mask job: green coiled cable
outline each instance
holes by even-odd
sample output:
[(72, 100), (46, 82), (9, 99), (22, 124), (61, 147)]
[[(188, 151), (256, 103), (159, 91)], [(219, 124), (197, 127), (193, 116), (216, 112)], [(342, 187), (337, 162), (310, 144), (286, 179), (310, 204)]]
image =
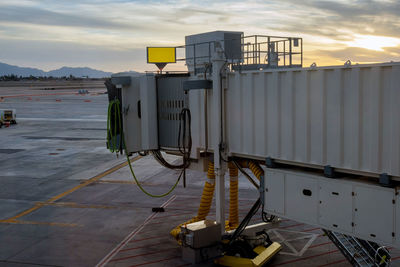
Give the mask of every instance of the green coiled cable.
[[(116, 140), (117, 138), (117, 133), (118, 127), (121, 136), (120, 141), (122, 144), (123, 149), (125, 149), (125, 153), (129, 167), (131, 173), (136, 183), (143, 193), (151, 197), (155, 198), (159, 198), (164, 197), (168, 195), (175, 189), (179, 182), (183, 173), (183, 170), (180, 174), (174, 185), (170, 189), (169, 191), (163, 194), (158, 195), (152, 194), (146, 191), (139, 182), (134, 172), (128, 155), (126, 152), (125, 142), (122, 125), (121, 116), (120, 101), (117, 99), (114, 100), (110, 101), (108, 108), (107, 125), (107, 139), (110, 143), (109, 144), (109, 149), (111, 153), (119, 153), (122, 151), (118, 148), (122, 147), (120, 146), (117, 147), (118, 143)], [(115, 111), (114, 114), (114, 129), (111, 129), (111, 119), (113, 106)], [(117, 123), (118, 120), (118, 125)]]

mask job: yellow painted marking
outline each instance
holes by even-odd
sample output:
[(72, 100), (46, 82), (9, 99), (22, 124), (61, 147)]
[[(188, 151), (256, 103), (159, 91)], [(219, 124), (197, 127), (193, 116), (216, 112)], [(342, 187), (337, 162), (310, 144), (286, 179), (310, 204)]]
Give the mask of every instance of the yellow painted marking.
[[(47, 202), (53, 202), (75, 191), (92, 183), (99, 180), (104, 177), (114, 172), (127, 165), (128, 163), (127, 161), (118, 165), (99, 174), (80, 184), (58, 195), (53, 197), (46, 201)], [(140, 156), (138, 156), (131, 160), (131, 162), (133, 162), (142, 157)]]
[(137, 209), (133, 207), (116, 206), (100, 205), (96, 205), (88, 204), (90, 205), (85, 204), (81, 204), (73, 202), (55, 202), (57, 203), (51, 202), (38, 202), (37, 205), (44, 206), (54, 206), (58, 207), (77, 208), (83, 208), (102, 209)]
[[(131, 184), (135, 185), (138, 184), (134, 181), (118, 180), (98, 180), (100, 181), (96, 181), (96, 183), (106, 183), (123, 184)], [(155, 184), (147, 182), (141, 182), (141, 185), (145, 185), (150, 186), (156, 185)]]
[(12, 220), (8, 219), (10, 220), (0, 220), (0, 223), (13, 224), (21, 224), (40, 225), (48, 225), (53, 226), (68, 227), (72, 227), (83, 226), (81, 225), (80, 225), (72, 223), (67, 223), (49, 222), (31, 221), (16, 220)]
[(96, 181), (96, 183), (108, 183), (123, 184), (132, 184), (136, 185), (137, 183), (135, 181), (131, 181), (117, 180), (102, 180), (100, 181)]
[(8, 219), (9, 220), (15, 220), (26, 215), (31, 213), (36, 210), (37, 210), (42, 206), (36, 205), (35, 206), (20, 213), (13, 217)]
[[(126, 161), (107, 170), (95, 176), (76, 186), (64, 192), (45, 201), (44, 203), (51, 203), (62, 198), (71, 193), (79, 189), (99, 180), (108, 175), (120, 169), (128, 164), (128, 162)], [(35, 206), (20, 213), (6, 220), (4, 220), (0, 221), (1, 223), (2, 221), (13, 222), (17, 220), (17, 219), (33, 212), (34, 211), (38, 210), (39, 208), (43, 207), (43, 204), (35, 204)], [(141, 158), (141, 156), (137, 156), (129, 161), (133, 162)]]

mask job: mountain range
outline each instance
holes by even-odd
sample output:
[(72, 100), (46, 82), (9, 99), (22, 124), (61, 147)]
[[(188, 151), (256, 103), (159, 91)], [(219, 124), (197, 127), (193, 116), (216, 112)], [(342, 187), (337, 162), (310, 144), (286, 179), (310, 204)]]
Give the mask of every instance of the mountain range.
[(55, 77), (67, 77), (71, 75), (75, 77), (82, 77), (97, 78), (101, 78), (110, 77), (112, 73), (94, 69), (86, 67), (64, 67), (54, 70), (49, 71), (47, 72), (40, 69), (35, 68), (23, 67), (15, 66), (3, 63), (0, 62), (0, 76), (13, 74), (18, 76), (27, 77), (31, 76), (40, 77), (50, 76)]

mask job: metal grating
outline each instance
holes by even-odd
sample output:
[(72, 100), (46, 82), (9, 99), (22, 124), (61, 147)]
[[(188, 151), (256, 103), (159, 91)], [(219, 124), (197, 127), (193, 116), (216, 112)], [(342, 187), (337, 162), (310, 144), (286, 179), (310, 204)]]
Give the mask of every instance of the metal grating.
[(354, 237), (335, 232), (329, 231), (324, 231), (327, 235), (332, 241), (339, 249), (352, 265), (358, 267), (381, 266), (390, 266), (390, 256), (391, 255), (387, 254), (389, 257), (382, 257), (380, 253), (379, 254), (379, 249), (385, 247), (380, 247), (375, 243), (358, 239)]
[(175, 74), (173, 75), (163, 75), (157, 76), (157, 87), (158, 109), (158, 128), (159, 146), (163, 148), (178, 148), (179, 115), (182, 109), (187, 106), (187, 102), (185, 99), (185, 94), (183, 88), (183, 82), (188, 78), (187, 74)]

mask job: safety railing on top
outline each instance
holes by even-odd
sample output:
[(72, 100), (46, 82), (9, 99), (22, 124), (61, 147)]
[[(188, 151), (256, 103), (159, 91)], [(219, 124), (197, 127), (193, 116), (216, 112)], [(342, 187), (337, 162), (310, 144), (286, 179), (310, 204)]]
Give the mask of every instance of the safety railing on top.
[[(225, 51), (227, 60), (231, 69), (235, 71), (246, 70), (256, 70), (272, 68), (298, 68), (303, 66), (303, 42), (302, 38), (292, 37), (284, 37), (260, 35), (245, 36), (240, 38), (240, 52), (231, 50)], [(185, 45), (181, 46), (177, 46), (177, 62), (182, 62), (186, 64), (190, 70), (196, 73), (203, 72), (211, 73), (211, 68), (207, 68), (211, 66), (212, 54), (216, 41), (211, 41)], [(231, 42), (235, 48), (235, 44), (238, 39), (226, 39), (219, 41), (221, 44)]]

